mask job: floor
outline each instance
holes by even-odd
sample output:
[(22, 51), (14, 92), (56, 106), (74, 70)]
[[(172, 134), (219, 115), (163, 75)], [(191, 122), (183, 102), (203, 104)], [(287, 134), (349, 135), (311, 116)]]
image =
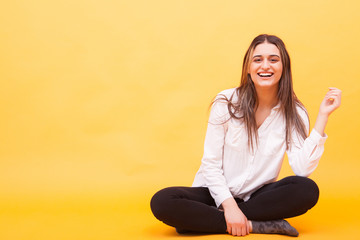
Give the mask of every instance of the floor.
[[(91, 196), (78, 198), (65, 196), (61, 201), (59, 197), (55, 199), (35, 199), (25, 202), (20, 200), (14, 201), (7, 201), (3, 199), (0, 207), (1, 211), (0, 218), (0, 239), (4, 240), (23, 239), (49, 240), (64, 239), (234, 239), (229, 235), (178, 235), (173, 228), (167, 226), (154, 218), (151, 213), (148, 202), (151, 197), (151, 192), (142, 195), (122, 197), (121, 196), (101, 197)], [(317, 205), (306, 214), (302, 216), (288, 220), (300, 233), (299, 238), (316, 240), (323, 239), (360, 239), (358, 231), (360, 226), (358, 203), (360, 199), (350, 198), (336, 198), (325, 195), (321, 197)], [(287, 239), (287, 236), (250, 234), (246, 239)]]

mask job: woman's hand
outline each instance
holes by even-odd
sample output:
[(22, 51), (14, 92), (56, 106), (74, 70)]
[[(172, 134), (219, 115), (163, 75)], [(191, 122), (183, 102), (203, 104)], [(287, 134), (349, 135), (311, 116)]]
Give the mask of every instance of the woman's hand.
[(244, 236), (249, 234), (250, 230), (249, 223), (246, 217), (242, 212), (235, 201), (234, 198), (230, 198), (225, 200), (222, 204), (222, 206), (224, 210), (225, 219), (227, 224), (227, 232), (232, 235), (237, 236)]
[(329, 90), (325, 96), (320, 106), (319, 113), (328, 117), (332, 112), (340, 106), (341, 102), (341, 90), (340, 90), (336, 88), (330, 87)]
[(341, 90), (331, 87), (325, 96), (323, 100), (320, 105), (319, 113), (316, 120), (315, 125), (314, 127), (317, 132), (323, 136), (324, 136), (324, 132), (328, 119), (329, 115), (340, 106), (341, 102)]

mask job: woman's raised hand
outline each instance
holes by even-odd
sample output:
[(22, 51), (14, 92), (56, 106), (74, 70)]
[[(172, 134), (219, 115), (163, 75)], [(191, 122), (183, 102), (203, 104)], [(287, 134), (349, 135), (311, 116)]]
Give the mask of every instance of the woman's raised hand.
[(325, 96), (320, 106), (319, 113), (320, 114), (322, 114), (328, 117), (331, 113), (339, 107), (341, 103), (341, 90), (333, 87), (329, 87), (329, 90)]
[(341, 102), (341, 90), (338, 89), (330, 86), (329, 91), (328, 91), (320, 105), (319, 113), (316, 120), (315, 125), (314, 127), (317, 132), (323, 136), (324, 136), (324, 132), (328, 119), (329, 115), (340, 106)]

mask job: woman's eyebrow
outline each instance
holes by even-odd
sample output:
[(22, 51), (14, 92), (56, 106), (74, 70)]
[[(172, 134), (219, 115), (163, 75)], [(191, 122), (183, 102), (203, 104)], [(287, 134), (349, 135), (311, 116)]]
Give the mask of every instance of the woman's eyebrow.
[[(275, 54), (269, 55), (271, 57), (279, 57), (279, 58), (281, 57)], [(260, 57), (264, 56), (262, 55), (254, 55), (253, 58)]]

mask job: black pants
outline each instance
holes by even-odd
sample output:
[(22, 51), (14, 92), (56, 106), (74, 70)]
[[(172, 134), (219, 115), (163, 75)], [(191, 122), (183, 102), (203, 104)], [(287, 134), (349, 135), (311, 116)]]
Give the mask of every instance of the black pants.
[[(170, 187), (161, 190), (155, 194), (151, 200), (151, 208), (155, 217), (165, 223), (178, 229), (198, 232), (219, 233), (226, 233), (226, 223), (223, 211), (217, 209), (214, 201), (206, 187)], [(235, 198), (239, 207), (249, 220), (261, 221), (282, 219), (297, 216), (305, 213), (317, 203), (319, 195), (319, 190), (315, 182), (305, 177), (291, 176), (276, 182), (268, 184), (264, 186), (251, 195), (251, 198), (245, 202), (243, 200)]]

